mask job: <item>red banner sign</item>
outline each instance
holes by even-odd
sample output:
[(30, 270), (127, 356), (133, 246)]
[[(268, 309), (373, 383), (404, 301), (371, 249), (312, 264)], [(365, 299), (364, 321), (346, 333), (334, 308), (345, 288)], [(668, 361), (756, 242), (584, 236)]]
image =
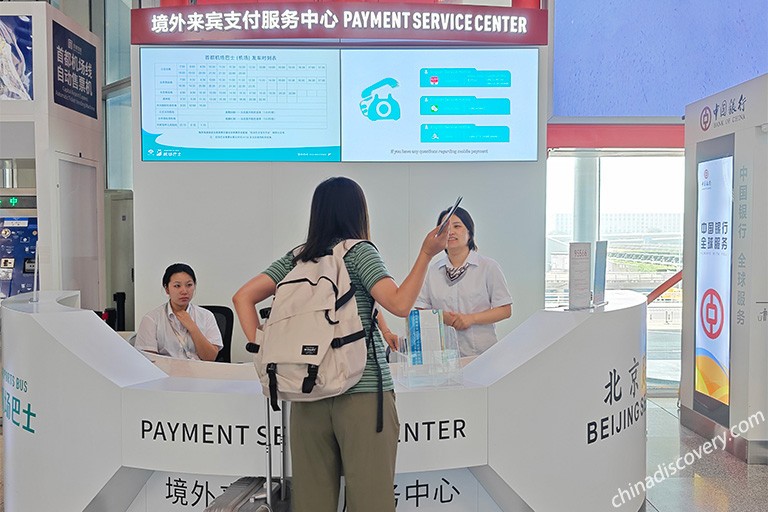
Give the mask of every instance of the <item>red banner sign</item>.
[(271, 44), (282, 43), (296, 44), (297, 40), (347, 44), (376, 42), (390, 44), (410, 42), (454, 43), (458, 42), (532, 46), (547, 45), (547, 10), (443, 4), (402, 4), (319, 2), (307, 3), (289, 2), (270, 4), (223, 4), (133, 9), (131, 15), (131, 44), (171, 44), (197, 42), (237, 42), (265, 40)]

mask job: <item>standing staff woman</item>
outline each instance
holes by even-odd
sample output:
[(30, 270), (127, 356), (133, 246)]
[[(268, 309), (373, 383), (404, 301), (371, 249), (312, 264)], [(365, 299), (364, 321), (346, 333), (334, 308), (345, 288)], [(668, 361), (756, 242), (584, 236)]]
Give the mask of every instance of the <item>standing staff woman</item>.
[[(337, 511), (341, 474), (345, 477), (347, 511), (352, 512), (395, 512), (394, 477), (399, 428), (391, 374), (385, 360), (385, 349), (378, 330), (374, 330), (375, 351), (370, 346), (365, 369), (360, 381), (345, 394), (317, 401), (292, 403), (290, 420), (293, 479), (292, 507), (294, 512), (333, 512)], [(369, 219), (364, 193), (357, 183), (345, 177), (335, 177), (320, 183), (313, 195), (307, 239), (295, 257), (292, 250), (248, 282), (232, 298), (242, 328), (248, 340), (253, 342), (259, 322), (255, 306), (275, 293), (277, 285), (298, 261), (308, 261), (324, 255), (340, 241), (346, 239), (369, 239)], [(389, 274), (377, 250), (369, 244), (357, 244), (345, 255), (344, 260), (356, 293), (357, 308), (366, 332), (372, 329), (371, 312), (374, 301), (395, 315), (405, 317), (412, 307), (424, 280), (430, 260), (446, 247), (447, 231), (438, 237), (434, 228), (426, 237), (411, 271), (399, 287)], [(382, 432), (376, 433), (378, 386), (377, 365), (381, 368), (384, 393), (384, 426)]]
[(167, 268), (162, 279), (162, 285), (169, 298), (168, 302), (147, 313), (142, 319), (137, 332), (135, 348), (145, 351), (182, 359), (197, 359), (207, 361), (214, 361), (223, 345), (222, 336), (212, 312), (191, 303), (196, 289), (196, 278), (193, 269), (188, 265), (181, 263), (174, 263)]
[[(459, 206), (449, 222), (447, 247), (445, 251), (447, 256), (437, 261), (430, 269), (415, 306), (420, 309), (442, 309), (444, 313), (444, 323), (457, 329), (460, 356), (477, 356), (497, 342), (497, 338), (494, 323), (510, 317), (512, 310), (512, 299), (503, 274), (497, 262), (478, 253), (475, 241), (475, 224), (469, 213)], [(447, 208), (438, 215), (438, 227), (449, 210)]]

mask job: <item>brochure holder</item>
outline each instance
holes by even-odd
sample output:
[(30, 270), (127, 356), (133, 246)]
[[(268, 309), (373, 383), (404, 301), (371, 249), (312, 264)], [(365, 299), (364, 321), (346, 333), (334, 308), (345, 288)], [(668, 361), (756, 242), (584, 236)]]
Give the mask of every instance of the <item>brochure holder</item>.
[(399, 383), (407, 388), (454, 386), (463, 384), (463, 375), (460, 363), (460, 353), (455, 329), (444, 325), (442, 310), (412, 310), (407, 319), (408, 337), (400, 339), (399, 350), (390, 354), (390, 362), (401, 362), (401, 371), (397, 372), (396, 377)]

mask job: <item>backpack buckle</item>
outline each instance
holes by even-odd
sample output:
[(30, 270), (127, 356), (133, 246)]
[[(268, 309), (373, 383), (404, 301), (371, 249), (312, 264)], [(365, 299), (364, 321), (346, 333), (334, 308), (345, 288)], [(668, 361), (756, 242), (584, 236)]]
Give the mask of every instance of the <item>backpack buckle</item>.
[(308, 366), (307, 377), (304, 378), (302, 384), (302, 393), (309, 394), (315, 386), (318, 373), (318, 366), (309, 364)]
[(280, 411), (279, 404), (278, 406), (277, 388), (276, 363), (267, 363), (266, 369), (269, 381), (269, 394), (270, 392), (269, 400), (273, 410), (276, 411)]

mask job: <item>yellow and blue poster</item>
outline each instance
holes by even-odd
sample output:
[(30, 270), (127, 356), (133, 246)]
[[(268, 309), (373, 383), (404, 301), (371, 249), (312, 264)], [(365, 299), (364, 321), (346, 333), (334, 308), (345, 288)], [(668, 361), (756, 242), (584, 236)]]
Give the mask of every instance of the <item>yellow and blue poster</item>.
[(698, 163), (698, 184), (697, 243), (695, 354), (695, 390), (726, 405), (729, 403), (731, 287), (732, 227), (733, 155)]

